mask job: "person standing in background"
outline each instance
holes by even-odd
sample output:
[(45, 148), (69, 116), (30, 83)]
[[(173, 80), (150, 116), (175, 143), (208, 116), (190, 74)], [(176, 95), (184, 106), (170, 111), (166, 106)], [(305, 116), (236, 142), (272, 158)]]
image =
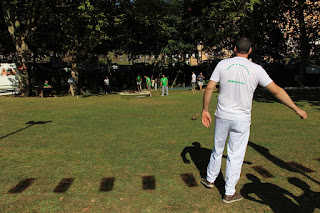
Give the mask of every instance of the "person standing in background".
[(203, 81), (205, 78), (202, 73), (202, 71), (197, 77), (198, 81), (198, 84), (200, 88), (201, 91), (203, 86)]
[(139, 73), (137, 77), (136, 76), (137, 87), (138, 91), (142, 92), (140, 91), (142, 91), (142, 85), (141, 87), (142, 82), (142, 78)]
[(194, 72), (192, 72), (192, 74), (191, 78), (192, 76), (191, 81), (192, 89), (193, 95), (195, 93), (195, 89), (196, 83), (197, 78)]
[(161, 80), (160, 81), (161, 83), (160, 84), (162, 87), (162, 95), (160, 96), (164, 96), (164, 92), (166, 89), (166, 95), (169, 95), (168, 90), (168, 80), (163, 73)]
[(107, 75), (106, 78), (104, 80), (105, 94), (111, 93), (110, 92), (110, 81)]
[(76, 87), (76, 82), (75, 78), (71, 76), (68, 80), (67, 83), (68, 81), (69, 87), (69, 93), (70, 91), (73, 97), (75, 95)]

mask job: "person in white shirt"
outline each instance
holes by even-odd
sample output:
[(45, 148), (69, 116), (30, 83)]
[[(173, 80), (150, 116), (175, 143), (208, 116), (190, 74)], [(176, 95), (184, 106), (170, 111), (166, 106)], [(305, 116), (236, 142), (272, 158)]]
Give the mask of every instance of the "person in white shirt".
[(69, 92), (71, 92), (72, 96), (75, 96), (75, 93), (77, 89), (76, 85), (76, 81), (74, 77), (72, 76), (68, 79), (67, 83), (68, 81), (69, 87)]
[(227, 151), (228, 155), (227, 159), (225, 179), (225, 194), (222, 202), (229, 203), (240, 200), (243, 198), (240, 194), (236, 193), (235, 187), (239, 179), (249, 137), (251, 122), (251, 112), (253, 95), (256, 88), (259, 85), (267, 89), (279, 100), (294, 111), (303, 119), (307, 119), (307, 113), (296, 106), (287, 93), (281, 88), (275, 84), (262, 67), (247, 59), (252, 50), (250, 39), (243, 37), (236, 41), (235, 50), (236, 56), (232, 58), (223, 60), (218, 63), (211, 77), (204, 94), (203, 101), (202, 122), (205, 127), (209, 128), (212, 121), (209, 111), (209, 106), (212, 94), (218, 82), (220, 92), (218, 99), (217, 107), (215, 113), (215, 125), (214, 146), (207, 169), (207, 177), (201, 180), (202, 184), (209, 188), (213, 188), (213, 184), (219, 174), (221, 166), (221, 161), (227, 137), (229, 136)]
[(105, 94), (111, 93), (110, 92), (110, 81), (107, 75), (106, 78), (104, 80)]
[(197, 78), (194, 72), (192, 72), (192, 76), (190, 77), (192, 77), (191, 79), (192, 91), (194, 95), (196, 83)]

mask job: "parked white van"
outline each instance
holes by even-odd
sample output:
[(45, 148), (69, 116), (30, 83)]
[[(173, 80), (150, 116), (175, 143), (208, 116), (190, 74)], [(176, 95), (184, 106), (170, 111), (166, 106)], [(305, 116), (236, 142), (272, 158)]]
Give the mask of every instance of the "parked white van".
[(13, 63), (0, 63), (0, 95), (9, 95), (18, 94), (19, 92), (19, 81), (17, 68), (15, 64)]

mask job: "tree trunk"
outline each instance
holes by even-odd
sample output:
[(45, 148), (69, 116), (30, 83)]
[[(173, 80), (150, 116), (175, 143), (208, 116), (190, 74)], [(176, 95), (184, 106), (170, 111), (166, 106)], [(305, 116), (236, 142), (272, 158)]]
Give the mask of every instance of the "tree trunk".
[[(16, 51), (16, 56), (17, 60), (16, 63), (17, 67), (22, 66), (26, 66), (26, 62), (29, 60), (30, 52), (28, 47), (26, 43), (25, 42), (25, 38), (21, 36), (19, 39), (19, 41), (17, 41), (15, 34), (14, 36), (14, 31), (9, 30), (9, 32), (15, 43)], [(25, 69), (19, 70), (19, 74), (18, 76), (19, 80), (19, 84), (20, 92), (22, 96), (29, 96), (30, 94), (30, 83), (28, 70), (27, 68)]]
[[(16, 33), (17, 26), (21, 26), (19, 22), (13, 19), (11, 19), (12, 14), (10, 14), (10, 10), (8, 9), (4, 9), (4, 18), (7, 26), (8, 27), (8, 31), (11, 37), (16, 49), (17, 67), (21, 66), (25, 66), (25, 64), (28, 60), (28, 56), (30, 56), (30, 52), (28, 46), (25, 41), (25, 40), (27, 33), (23, 34), (25, 35), (18, 36)], [(30, 94), (30, 90), (29, 79), (28, 69), (22, 69), (24, 70), (19, 70), (19, 74), (18, 76), (20, 83), (19, 81), (20, 92), (23, 96), (27, 96)], [(2, 4), (3, 8), (4, 8), (4, 5)]]
[[(25, 63), (31, 59), (31, 53), (28, 46), (26, 42), (27, 37), (31, 31), (35, 31), (42, 18), (44, 13), (40, 11), (40, 8), (44, 10), (48, 1), (44, 0), (40, 1), (36, 0), (22, 1), (5, 0), (1, 0), (0, 3), (2, 7), (4, 19), (7, 26), (8, 30), (16, 49), (17, 61), (17, 65), (20, 66), (25, 65)], [(20, 81), (20, 91), (24, 96), (30, 94), (30, 84), (28, 69), (23, 69), (20, 73), (19, 77)], [(27, 9), (23, 12), (17, 9), (20, 7), (27, 7)]]
[[(20, 65), (26, 66), (26, 64), (25, 64), (29, 59), (30, 54), (28, 53), (30, 52), (28, 47), (26, 43), (25, 42), (24, 38), (21, 38), (21, 44), (20, 46), (17, 42), (16, 45), (17, 59), (17, 63), (18, 67)], [(29, 96), (30, 94), (30, 82), (29, 75), (27, 67), (26, 69), (20, 70), (19, 71), (19, 76), (20, 88), (20, 92), (22, 96)]]

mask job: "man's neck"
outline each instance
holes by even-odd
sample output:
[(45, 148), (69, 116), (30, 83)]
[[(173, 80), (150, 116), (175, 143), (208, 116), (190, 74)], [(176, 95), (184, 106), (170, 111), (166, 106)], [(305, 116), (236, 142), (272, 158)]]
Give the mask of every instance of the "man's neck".
[(248, 59), (249, 54), (236, 53), (236, 57), (242, 57)]

